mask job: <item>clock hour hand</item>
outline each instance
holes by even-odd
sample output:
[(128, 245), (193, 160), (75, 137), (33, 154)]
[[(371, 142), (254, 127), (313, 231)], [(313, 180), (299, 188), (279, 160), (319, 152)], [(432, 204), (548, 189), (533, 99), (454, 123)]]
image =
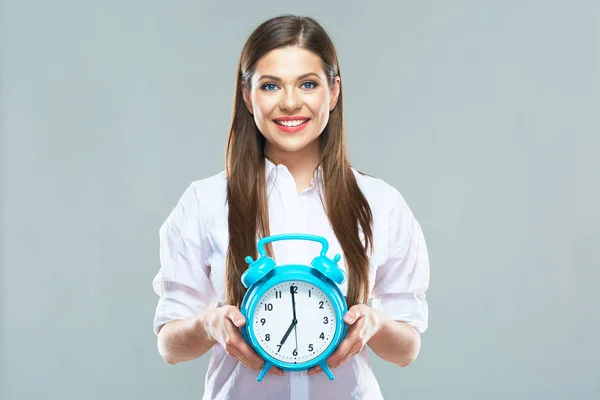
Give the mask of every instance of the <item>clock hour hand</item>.
[(280, 346), (282, 346), (284, 344), (291, 332), (294, 328), (296, 324), (296, 320), (293, 320), (291, 324), (283, 337), (280, 342)]

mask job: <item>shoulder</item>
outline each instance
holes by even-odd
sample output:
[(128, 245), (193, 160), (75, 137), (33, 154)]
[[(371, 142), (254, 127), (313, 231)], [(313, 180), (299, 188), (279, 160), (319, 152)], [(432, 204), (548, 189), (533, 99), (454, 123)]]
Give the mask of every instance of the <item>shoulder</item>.
[(225, 170), (207, 177), (191, 181), (180, 197), (176, 207), (171, 214), (171, 218), (186, 219), (190, 217), (197, 220), (202, 226), (205, 226), (218, 216), (224, 213), (226, 208), (226, 195), (227, 187)]
[(405, 199), (399, 190), (384, 180), (359, 171), (352, 167), (357, 183), (370, 205), (373, 213), (381, 213), (388, 214), (392, 213), (411, 214), (410, 209)]
[(223, 202), (226, 197), (227, 183), (226, 174), (224, 170), (223, 171), (207, 177), (192, 181), (188, 188), (189, 191), (193, 192), (197, 202), (204, 206), (209, 206), (212, 204), (219, 204), (222, 198)]

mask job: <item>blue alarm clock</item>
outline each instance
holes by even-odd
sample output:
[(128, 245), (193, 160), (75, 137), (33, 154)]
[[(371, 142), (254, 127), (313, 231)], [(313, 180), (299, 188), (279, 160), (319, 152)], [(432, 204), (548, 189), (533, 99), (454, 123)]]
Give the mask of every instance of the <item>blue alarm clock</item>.
[[(328, 242), (324, 237), (307, 234), (280, 234), (261, 238), (257, 245), (260, 257), (254, 260), (249, 255), (244, 260), (250, 265), (241, 278), (243, 285), (248, 289), (243, 299), (240, 310), (246, 319), (246, 323), (241, 329), (242, 336), (258, 354), (266, 361), (257, 379), (260, 383), (269, 369), (273, 366), (290, 371), (306, 370), (318, 364), (331, 380), (335, 378), (325, 360), (335, 349), (346, 335), (347, 327), (343, 320), (344, 316), (347, 311), (347, 303), (338, 285), (345, 281), (345, 273), (336, 263), (341, 259), (338, 253), (333, 259), (327, 258)], [(322, 246), (320, 254), (312, 260), (310, 266), (298, 264), (276, 265), (275, 261), (266, 255), (264, 247), (266, 243), (282, 240), (296, 240), (296, 239), (320, 242)]]

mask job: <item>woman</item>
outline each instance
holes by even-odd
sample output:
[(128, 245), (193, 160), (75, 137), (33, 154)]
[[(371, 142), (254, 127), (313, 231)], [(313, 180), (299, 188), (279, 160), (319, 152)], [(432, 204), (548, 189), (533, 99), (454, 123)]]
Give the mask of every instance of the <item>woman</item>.
[[(358, 172), (349, 164), (344, 144), (341, 75), (334, 46), (324, 29), (310, 17), (282, 16), (263, 22), (249, 37), (242, 52), (238, 68), (234, 109), (226, 152), (226, 169), (219, 174), (191, 183), (159, 231), (161, 267), (153, 282), (154, 291), (160, 296), (154, 321), (160, 353), (169, 364), (195, 359), (212, 349), (205, 385), (204, 399), (382, 399), (379, 386), (370, 368), (366, 344), (380, 357), (399, 366), (406, 366), (416, 358), (420, 348), (420, 335), (428, 326), (428, 307), (424, 296), (429, 284), (429, 261), (422, 230), (400, 193), (384, 181)], [(306, 372), (291, 373), (272, 368), (263, 381), (257, 382), (256, 377), (264, 362), (243, 339), (238, 329), (247, 322), (238, 309), (245, 292), (240, 277), (247, 267), (245, 256), (257, 257), (257, 238), (286, 232), (307, 233), (324, 236), (330, 244), (330, 254), (342, 254), (339, 265), (347, 271), (348, 278), (342, 286), (349, 308), (344, 320), (350, 326), (347, 335), (327, 361), (337, 378), (331, 382), (318, 366)], [(318, 251), (318, 242), (278, 241), (267, 244), (267, 253), (280, 264), (295, 263), (307, 264)]]

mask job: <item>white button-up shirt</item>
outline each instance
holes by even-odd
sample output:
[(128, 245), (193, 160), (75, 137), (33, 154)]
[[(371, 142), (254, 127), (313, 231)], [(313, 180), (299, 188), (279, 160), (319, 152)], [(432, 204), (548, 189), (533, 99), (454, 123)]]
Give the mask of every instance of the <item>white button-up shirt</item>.
[[(210, 177), (192, 182), (185, 191), (160, 229), (160, 268), (152, 283), (154, 291), (159, 295), (154, 321), (155, 335), (162, 325), (172, 320), (190, 318), (207, 308), (225, 305), (225, 271), (228, 236), (226, 193), (227, 183), (225, 171)], [(357, 181), (372, 210), (373, 224), (374, 254), (370, 259), (370, 285), (373, 307), (383, 310), (392, 319), (409, 323), (423, 333), (428, 326), (428, 306), (426, 300), (430, 271), (427, 249), (421, 228), (399, 191), (381, 179), (363, 175), (352, 169)], [(379, 385), (371, 369), (366, 346), (360, 353), (332, 371), (336, 378), (331, 382), (324, 373), (309, 376), (304, 372), (286, 372), (284, 376), (266, 374), (262, 382), (257, 382), (258, 371), (251, 370), (233, 357), (228, 355), (219, 343), (212, 347), (203, 399), (252, 400), (268, 399), (315, 400), (350, 399), (373, 400), (382, 399)], [(276, 165), (265, 158), (271, 234), (292, 233), (307, 233), (325, 237), (330, 246), (327, 256), (342, 255), (338, 265), (346, 271), (344, 255), (323, 208), (319, 195), (324, 190), (320, 174), (315, 173), (309, 187), (299, 194), (293, 177), (285, 165)], [(310, 265), (310, 261), (320, 252), (321, 244), (313, 241), (288, 240), (271, 242), (279, 265), (295, 263)], [(347, 279), (341, 286), (342, 292), (347, 294)]]

